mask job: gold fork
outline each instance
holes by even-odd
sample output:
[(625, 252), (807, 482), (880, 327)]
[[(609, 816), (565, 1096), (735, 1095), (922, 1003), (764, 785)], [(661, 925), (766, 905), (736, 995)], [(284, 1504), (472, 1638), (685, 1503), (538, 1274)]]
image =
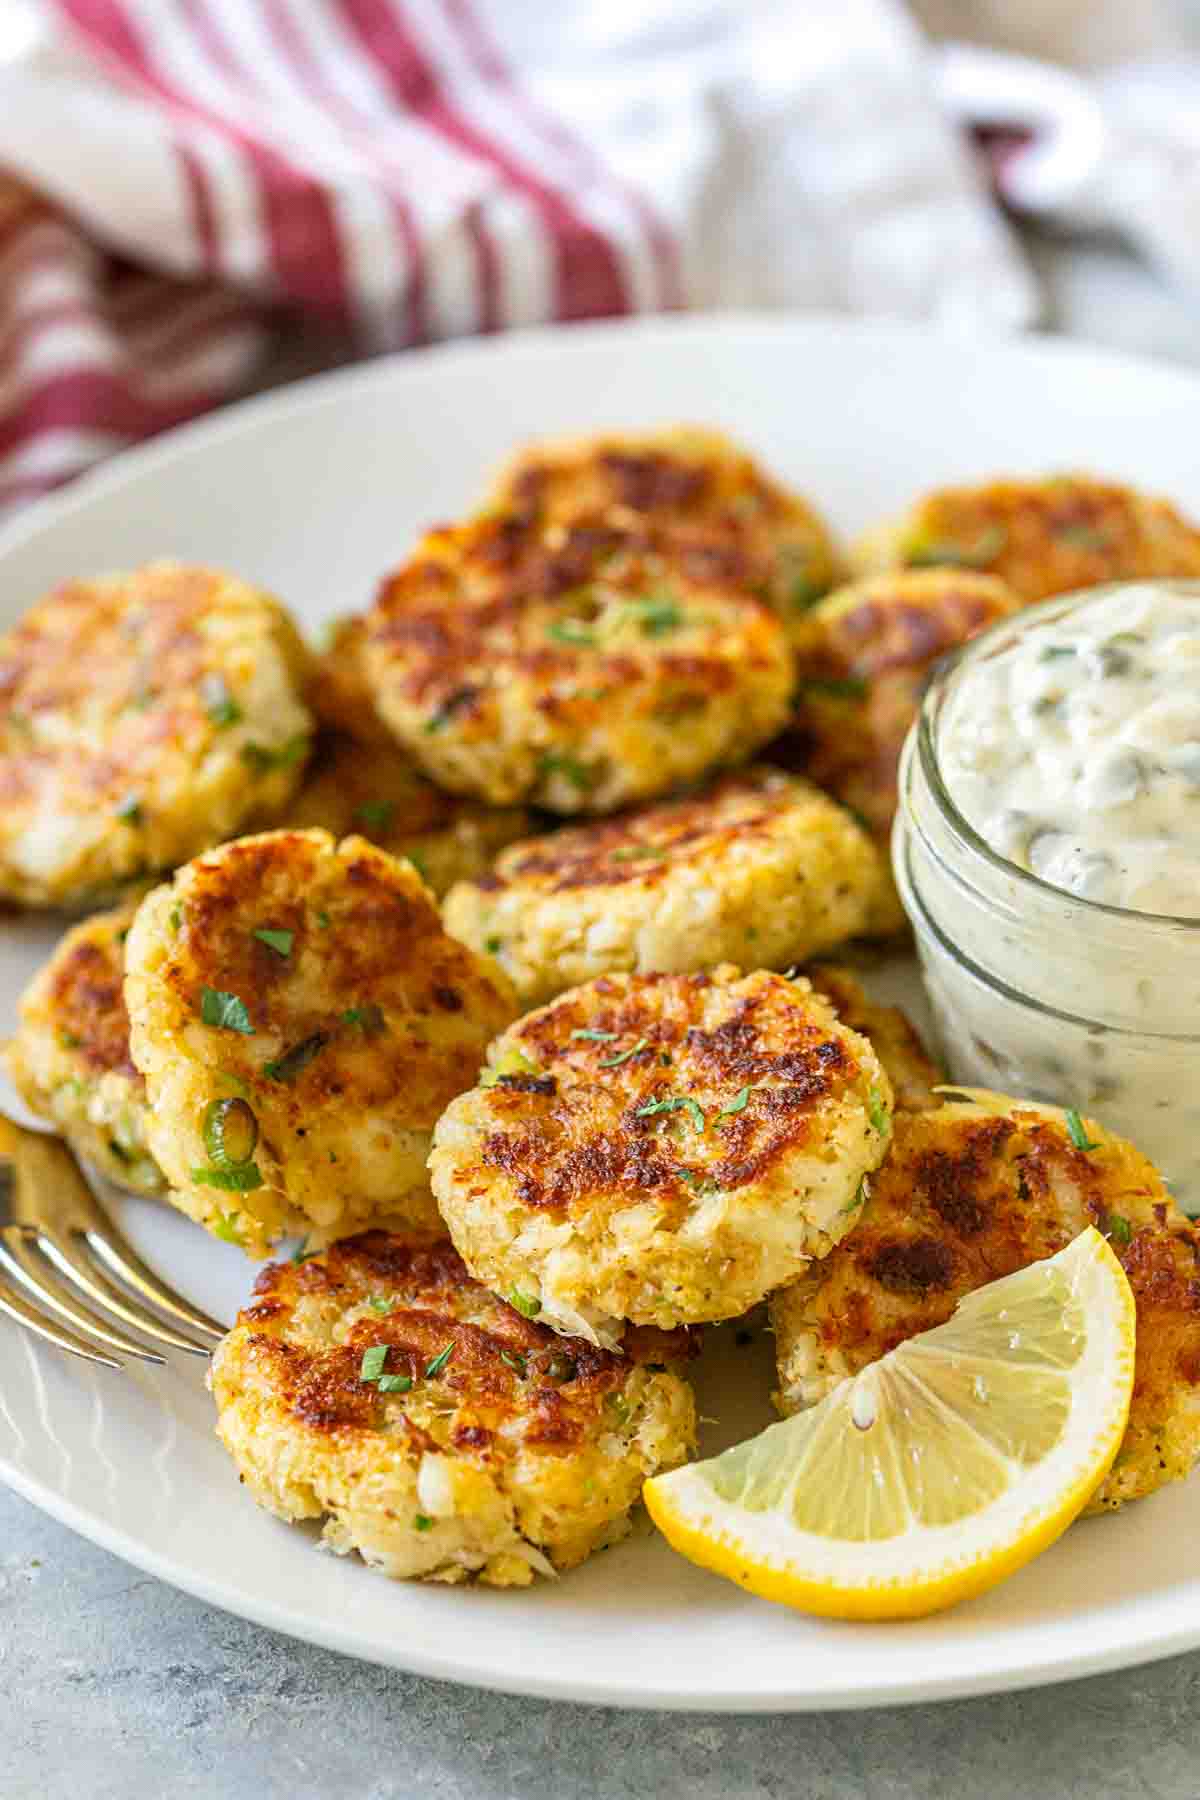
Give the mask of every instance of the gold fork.
[[(0, 1313), (59, 1348), (88, 1361), (119, 1369), (124, 1365), (113, 1352), (161, 1365), (166, 1358), (117, 1327), (125, 1325), (158, 1344), (206, 1357), (225, 1328), (164, 1285), (136, 1253), (98, 1203), (65, 1145), (50, 1134), (27, 1130), (0, 1113)], [(183, 1326), (195, 1336), (186, 1336), (174, 1327)]]

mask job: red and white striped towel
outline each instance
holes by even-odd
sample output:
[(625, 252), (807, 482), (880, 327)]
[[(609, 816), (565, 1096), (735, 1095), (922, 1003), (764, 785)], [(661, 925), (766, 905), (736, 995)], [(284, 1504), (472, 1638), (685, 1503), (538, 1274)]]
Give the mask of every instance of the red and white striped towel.
[(48, 489), (115, 449), (246, 390), (264, 350), (303, 319), (324, 360), (536, 323), (726, 301), (859, 307), (976, 322), (1021, 323), (1032, 309), (1028, 280), (932, 95), (920, 38), (893, 0), (886, 0), (389, 0), (8, 0), (0, 13), (0, 266), (0, 508)]

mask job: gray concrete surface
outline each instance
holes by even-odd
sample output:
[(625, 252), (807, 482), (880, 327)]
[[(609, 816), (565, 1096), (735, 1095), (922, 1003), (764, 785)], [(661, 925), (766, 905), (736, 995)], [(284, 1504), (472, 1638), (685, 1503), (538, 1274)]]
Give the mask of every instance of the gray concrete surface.
[(866, 1714), (749, 1718), (624, 1713), (517, 1699), (419, 1680), (302, 1646), (202, 1605), (123, 1565), (0, 1489), (0, 1687), (5, 1703), (0, 1749), (0, 1795), (6, 1800), (130, 1800), (169, 1795), (172, 1800), (333, 1800), (708, 1800), (1016, 1800), (1098, 1800), (1108, 1796), (1192, 1800), (1200, 1790), (1200, 1655), (1034, 1693)]

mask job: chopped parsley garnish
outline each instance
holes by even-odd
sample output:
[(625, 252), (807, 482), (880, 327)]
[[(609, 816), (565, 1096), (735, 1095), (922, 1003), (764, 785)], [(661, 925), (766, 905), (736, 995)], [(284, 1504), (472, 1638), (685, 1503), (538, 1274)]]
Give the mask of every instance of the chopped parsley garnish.
[(426, 734), (432, 734), (444, 728), (456, 711), (468, 704), (474, 699), (476, 690), (469, 686), (460, 689), (449, 695), (426, 721), (423, 728)]
[(265, 945), (282, 958), (290, 957), (293, 947), (295, 933), (290, 929), (255, 928), (252, 933), (253, 938)]
[(430, 1380), (440, 1374), (453, 1356), (455, 1348), (455, 1343), (452, 1339), (441, 1351), (430, 1360), (425, 1369), (425, 1377)]
[(997, 525), (983, 529), (971, 544), (961, 544), (951, 540), (930, 540), (910, 546), (903, 559), (908, 567), (942, 566), (958, 566), (977, 567), (992, 561), (1007, 546), (1008, 534), (1004, 527)]
[(546, 1372), (551, 1379), (557, 1382), (566, 1382), (574, 1380), (577, 1374), (577, 1366), (574, 1360), (564, 1354), (556, 1353), (549, 1361)]
[(862, 1177), (852, 1199), (840, 1209), (842, 1215), (855, 1211), (863, 1205), (868, 1197), (868, 1190), (866, 1177)]
[(560, 774), (579, 790), (586, 790), (593, 786), (596, 778), (594, 772), (572, 755), (564, 752), (546, 752), (539, 762), (539, 774), (547, 777)]
[(705, 1113), (697, 1101), (688, 1096), (675, 1096), (651, 1102), (637, 1110), (635, 1117), (649, 1117), (681, 1110), (689, 1112), (696, 1130), (703, 1131), (706, 1126)]
[(1105, 1220), (1104, 1227), (1105, 1235), (1113, 1242), (1123, 1247), (1128, 1245), (1132, 1241), (1133, 1232), (1129, 1220), (1119, 1214), (1108, 1214)]
[(280, 746), (269, 747), (254, 743), (243, 745), (241, 753), (243, 760), (257, 773), (264, 774), (272, 771), (291, 768), (304, 759), (309, 749), (309, 737), (304, 734), (298, 734)]
[(640, 625), (644, 636), (654, 638), (668, 635), (684, 624), (685, 615), (675, 600), (667, 595), (659, 595), (628, 603), (630, 611)]
[(393, 1310), (396, 1302), (392, 1299), (375, 1296), (368, 1301), (371, 1309), (380, 1316), (385, 1316)]
[(434, 1521), (431, 1517), (418, 1512), (414, 1517), (414, 1523), (416, 1530), (423, 1532), (431, 1529)]
[(855, 676), (837, 678), (831, 677), (807, 676), (800, 679), (799, 688), (804, 692), (825, 697), (841, 699), (864, 699), (868, 692), (868, 684), (863, 678)]
[(789, 580), (787, 592), (788, 603), (791, 609), (798, 612), (809, 610), (822, 596), (827, 590), (824, 584), (803, 573), (799, 573)]
[(264, 1072), (270, 1079), (286, 1083), (292, 1082), (308, 1067), (328, 1043), (328, 1035), (323, 1032), (317, 1032), (292, 1047), (279, 1059), (264, 1064)]
[(62, 1028), (58, 1034), (59, 1045), (66, 1049), (74, 1049), (79, 1047), (82, 1041), (78, 1035)]
[(240, 1215), (236, 1212), (226, 1216), (219, 1212), (215, 1215), (211, 1228), (214, 1234), (222, 1240), (241, 1247), (243, 1243), (237, 1221)]
[(598, 1066), (602, 1068), (611, 1068), (621, 1066), (648, 1047), (649, 1040), (641, 1036), (631, 1048), (607, 1058), (601, 1059)]
[(306, 1235), (292, 1252), (290, 1260), (293, 1264), (299, 1266), (316, 1256), (320, 1252), (308, 1250), (309, 1237)]
[(515, 1371), (522, 1378), (527, 1374), (527, 1363), (524, 1357), (505, 1350), (500, 1350), (500, 1360)]
[(256, 1163), (252, 1162), (227, 1168), (213, 1167), (194, 1167), (191, 1171), (191, 1178), (197, 1185), (206, 1186), (229, 1192), (253, 1192), (263, 1185), (263, 1179)]
[(503, 940), (497, 936), (491, 936), (485, 939), (485, 949), (488, 954), (495, 955), (499, 953), (503, 946)]
[(554, 640), (572, 646), (592, 646), (595, 642), (595, 634), (593, 629), (582, 621), (571, 618), (554, 621), (547, 629), (547, 635)]
[(675, 1172), (678, 1178), (695, 1192), (702, 1196), (707, 1196), (718, 1192), (718, 1184), (713, 1177), (697, 1171), (680, 1167)]
[(348, 1009), (342, 1013), (342, 1019), (346, 1024), (357, 1027), (366, 1037), (373, 1037), (382, 1033), (387, 1026), (382, 1009), (375, 1003), (368, 1004)]
[(619, 1034), (612, 1032), (588, 1028), (576, 1028), (570, 1033), (572, 1040), (586, 1040), (596, 1042), (608, 1042), (615, 1041)]
[(649, 845), (639, 845), (619, 848), (611, 852), (611, 861), (622, 862), (640, 860), (663, 860), (666, 854), (665, 850)]
[(535, 1319), (542, 1310), (540, 1299), (535, 1296), (531, 1296), (514, 1287), (510, 1289), (505, 1297), (508, 1304), (528, 1319)]
[(243, 715), (242, 709), (231, 693), (223, 675), (211, 671), (201, 680), (200, 691), (206, 713), (211, 722), (219, 728), (225, 728), (241, 722)]
[(1040, 652), (1039, 661), (1044, 663), (1076, 656), (1076, 647), (1067, 645), (1048, 645)]
[(735, 1116), (745, 1111), (750, 1095), (750, 1088), (748, 1085), (743, 1087), (727, 1107), (723, 1108), (717, 1115), (717, 1123), (727, 1117)]
[(248, 1036), (255, 1034), (245, 1003), (234, 994), (203, 986), (201, 992), (200, 1015), (203, 1023), (216, 1028), (232, 1030)]
[(169, 921), (172, 932), (178, 933), (182, 924), (183, 914), (181, 905), (174, 905), (171, 909), (169, 915)]
[(361, 1361), (359, 1375), (361, 1381), (371, 1383), (376, 1382), (383, 1373), (387, 1358), (389, 1345), (373, 1345), (364, 1351)]
[(329, 929), (331, 922), (329, 913), (323, 909), (318, 909), (316, 916), (317, 924), (319, 929), (324, 930)]
[(115, 808), (115, 817), (135, 827), (142, 823), (144, 815), (140, 799), (136, 794), (130, 793), (125, 796)]
[(354, 819), (361, 822), (369, 830), (385, 832), (389, 829), (394, 819), (396, 810), (395, 802), (390, 800), (372, 800), (363, 803), (356, 808), (353, 815)]
[(379, 1377), (377, 1384), (378, 1390), (382, 1393), (401, 1393), (411, 1391), (413, 1384), (412, 1378), (406, 1374), (397, 1374), (385, 1373)]
[(868, 1092), (868, 1115), (873, 1129), (882, 1136), (887, 1136), (890, 1131), (890, 1118), (879, 1090), (872, 1086)]
[(1089, 1139), (1080, 1113), (1074, 1108), (1066, 1110), (1065, 1116), (1068, 1132), (1072, 1145), (1077, 1149), (1085, 1152), (1100, 1148), (1099, 1142)]

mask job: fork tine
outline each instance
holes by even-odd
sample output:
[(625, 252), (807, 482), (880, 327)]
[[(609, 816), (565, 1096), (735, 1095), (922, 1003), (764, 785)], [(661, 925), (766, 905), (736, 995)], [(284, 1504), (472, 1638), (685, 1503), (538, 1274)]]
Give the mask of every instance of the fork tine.
[(162, 1365), (166, 1362), (160, 1354), (101, 1324), (92, 1315), (75, 1305), (46, 1273), (46, 1266), (31, 1248), (20, 1227), (5, 1227), (0, 1232), (0, 1267), (42, 1307), (61, 1319), (86, 1339), (93, 1338), (105, 1346), (146, 1362)]
[(107, 1271), (119, 1278), (124, 1284), (177, 1322), (198, 1331), (217, 1343), (225, 1337), (227, 1329), (202, 1311), (192, 1306), (164, 1285), (124, 1240), (114, 1241), (115, 1233), (101, 1232), (89, 1225), (81, 1232), (90, 1251)]
[(124, 1367), (117, 1359), (90, 1347), (58, 1326), (17, 1294), (0, 1285), (0, 1313), (44, 1340), (85, 1361), (119, 1370)]
[(111, 1315), (158, 1343), (204, 1357), (209, 1356), (209, 1349), (173, 1330), (145, 1310), (128, 1304), (114, 1286), (98, 1277), (74, 1241), (58, 1237), (43, 1229), (36, 1238), (38, 1248), (64, 1280), (78, 1291), (104, 1314)]

